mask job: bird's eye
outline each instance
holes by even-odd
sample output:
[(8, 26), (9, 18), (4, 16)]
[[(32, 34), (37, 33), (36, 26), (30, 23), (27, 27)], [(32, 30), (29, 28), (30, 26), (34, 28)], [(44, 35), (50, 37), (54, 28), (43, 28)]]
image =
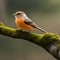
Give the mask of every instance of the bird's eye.
[(17, 15), (20, 15), (20, 13), (17, 13)]

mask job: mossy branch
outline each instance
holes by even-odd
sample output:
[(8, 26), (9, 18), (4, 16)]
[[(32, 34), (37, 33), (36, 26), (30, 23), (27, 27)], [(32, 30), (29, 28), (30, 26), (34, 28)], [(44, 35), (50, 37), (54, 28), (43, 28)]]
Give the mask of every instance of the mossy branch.
[(52, 33), (48, 33), (40, 34), (27, 32), (23, 32), (23, 31), (11, 28), (7, 27), (2, 23), (0, 21), (0, 35), (3, 35), (8, 36), (14, 38), (23, 39), (29, 41), (38, 45), (42, 47), (52, 55), (59, 60), (60, 60), (60, 36), (56, 35), (58, 34)]

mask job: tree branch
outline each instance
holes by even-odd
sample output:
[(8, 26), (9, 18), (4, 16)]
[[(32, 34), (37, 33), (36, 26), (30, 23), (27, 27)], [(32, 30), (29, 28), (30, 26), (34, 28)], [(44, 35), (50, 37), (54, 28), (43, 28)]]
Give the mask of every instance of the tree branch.
[(40, 34), (27, 32), (23, 32), (22, 30), (18, 30), (16, 29), (10, 28), (6, 26), (1, 22), (0, 23), (0, 35), (3, 35), (8, 36), (13, 38), (22, 39), (29, 41), (38, 45), (42, 47), (52, 55), (57, 59), (60, 60), (60, 36), (56, 35), (58, 34), (52, 33), (48, 33)]

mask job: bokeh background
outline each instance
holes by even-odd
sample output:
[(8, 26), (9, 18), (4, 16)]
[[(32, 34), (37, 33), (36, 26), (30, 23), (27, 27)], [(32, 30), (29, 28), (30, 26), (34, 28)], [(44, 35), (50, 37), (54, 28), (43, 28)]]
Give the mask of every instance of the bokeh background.
[[(18, 28), (17, 27), (14, 20), (15, 19), (13, 15), (11, 15), (17, 11), (21, 11), (21, 10), (25, 12), (28, 16), (30, 18), (35, 22), (36, 22), (37, 25), (46, 30), (49, 32), (58, 33), (60, 36), (60, 0), (0, 0), (0, 21), (2, 21), (6, 26), (14, 28)], [(47, 52), (42, 48), (41, 47), (27, 41), (20, 39), (15, 39), (5, 36), (0, 35), (0, 60), (58, 60), (56, 59)], [(41, 31), (35, 30), (31, 32), (39, 33), (43, 33)]]

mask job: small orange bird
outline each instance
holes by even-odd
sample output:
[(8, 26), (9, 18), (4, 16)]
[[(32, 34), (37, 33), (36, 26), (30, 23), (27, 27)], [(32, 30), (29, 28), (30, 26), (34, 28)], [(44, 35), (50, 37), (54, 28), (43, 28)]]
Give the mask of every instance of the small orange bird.
[(28, 18), (26, 14), (22, 11), (17, 11), (17, 12), (12, 15), (15, 15), (15, 19), (16, 25), (20, 28), (25, 31), (32, 30), (34, 30), (36, 28), (41, 31), (45, 33), (48, 32), (44, 30), (36, 25), (32, 20)]

